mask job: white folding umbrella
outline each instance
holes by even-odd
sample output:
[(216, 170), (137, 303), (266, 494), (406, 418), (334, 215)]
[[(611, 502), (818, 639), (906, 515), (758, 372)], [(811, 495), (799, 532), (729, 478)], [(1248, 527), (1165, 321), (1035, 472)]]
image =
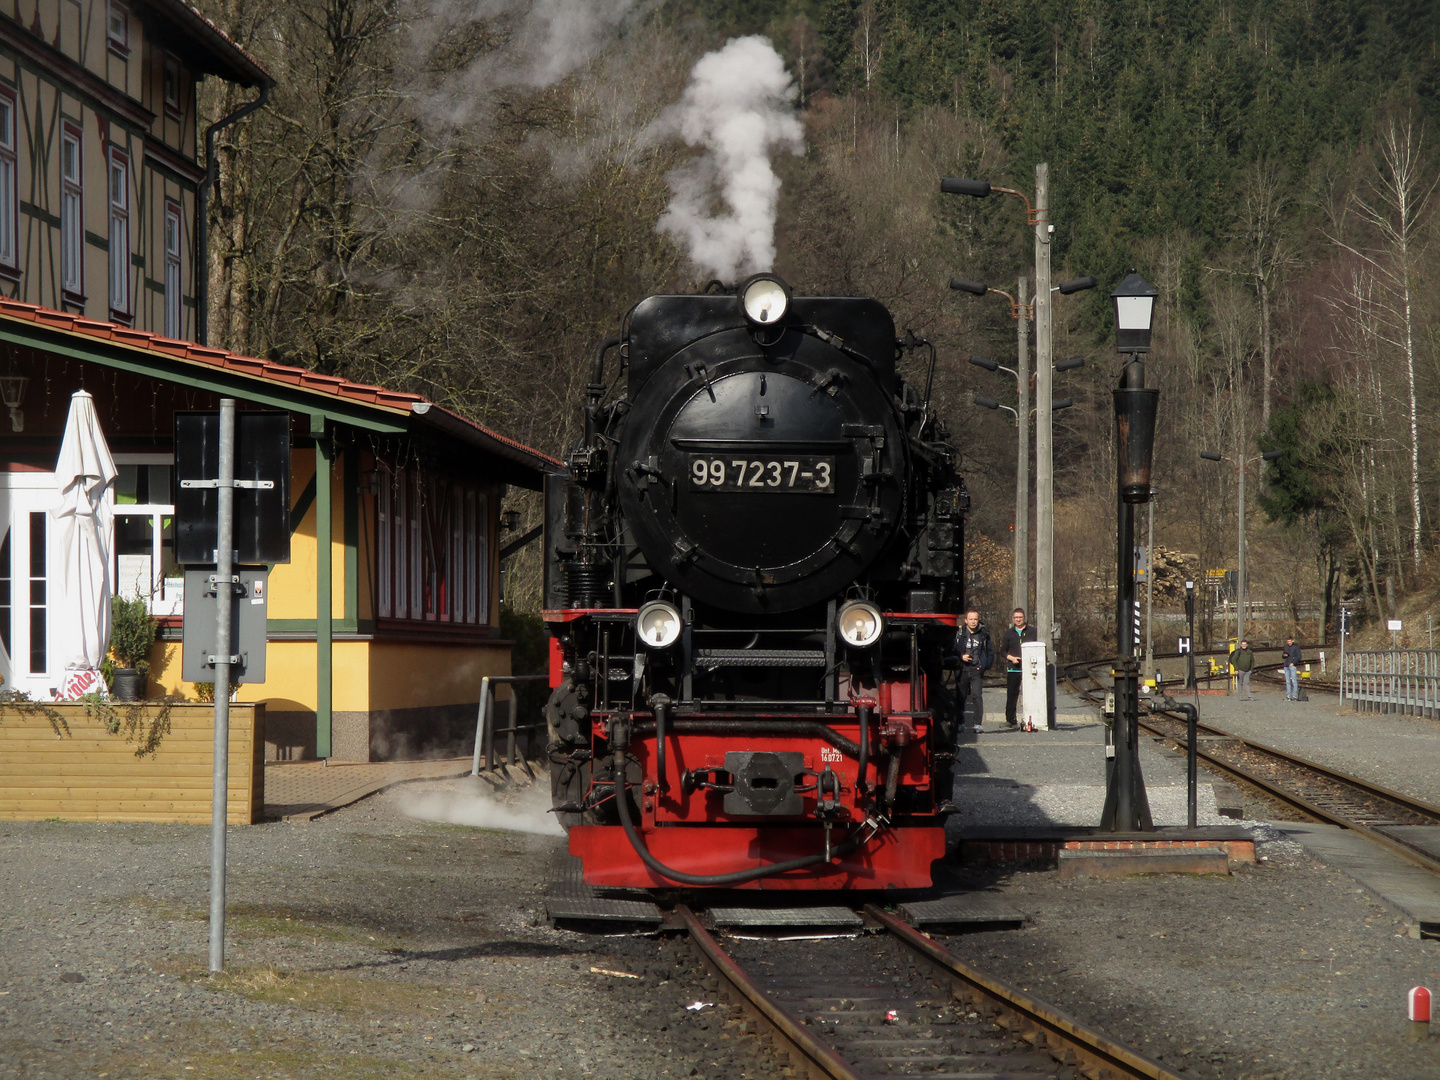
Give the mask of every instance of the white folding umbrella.
[(62, 502), (51, 512), (57, 521), (63, 583), (61, 605), (50, 607), (55, 620), (54, 640), (61, 643), (64, 668), (97, 670), (107, 650), (111, 626), (111, 509), (104, 495), (117, 476), (117, 469), (100, 428), (91, 395), (83, 389), (73, 394), (56, 470), (56, 480)]

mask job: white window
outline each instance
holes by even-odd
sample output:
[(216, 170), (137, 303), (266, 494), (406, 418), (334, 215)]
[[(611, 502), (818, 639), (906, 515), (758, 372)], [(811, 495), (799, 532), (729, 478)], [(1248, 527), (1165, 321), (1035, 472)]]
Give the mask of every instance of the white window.
[(7, 88), (0, 88), (0, 264), (11, 269), (18, 269), (17, 240), (17, 168), (15, 130), (16, 98)]
[(163, 79), (163, 101), (166, 112), (173, 116), (178, 116), (180, 111), (180, 68), (178, 59), (172, 56), (167, 55), (164, 60)]
[(109, 229), (109, 277), (110, 307), (112, 316), (128, 322), (131, 313), (130, 292), (129, 174), (128, 159), (121, 151), (111, 148), (108, 165)]
[(128, 55), (129, 45), (128, 33), (129, 25), (129, 13), (127, 5), (116, 0), (107, 0), (107, 45), (122, 56)]
[(179, 339), (182, 335), (181, 234), (182, 230), (181, 211), (178, 204), (167, 202), (165, 207), (164, 238), (165, 263), (164, 268), (164, 333), (168, 338)]
[(63, 291), (77, 298), (83, 297), (84, 232), (83, 228), (81, 134), (77, 127), (66, 124), (62, 131), (61, 156), (61, 274)]
[(155, 616), (183, 614), (183, 570), (174, 561), (174, 509), (171, 490), (172, 457), (168, 455), (115, 455), (118, 476), (112, 488), (114, 520), (114, 564), (112, 568), (116, 594), (131, 597), (138, 595), (146, 600), (150, 613)]

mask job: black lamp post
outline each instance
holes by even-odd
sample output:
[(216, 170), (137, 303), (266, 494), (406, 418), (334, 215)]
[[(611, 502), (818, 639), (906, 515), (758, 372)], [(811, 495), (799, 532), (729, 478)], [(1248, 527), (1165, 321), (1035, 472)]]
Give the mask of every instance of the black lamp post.
[(1114, 672), (1114, 768), (1109, 775), (1102, 828), (1128, 832), (1154, 829), (1138, 757), (1139, 669), (1132, 616), (1136, 592), (1133, 561), (1136, 506), (1148, 503), (1151, 497), (1151, 468), (1159, 390), (1146, 387), (1143, 355), (1149, 352), (1157, 291), (1133, 271), (1111, 293), (1116, 312), (1116, 348), (1125, 358), (1119, 386), (1113, 391), (1117, 438), (1117, 659)]

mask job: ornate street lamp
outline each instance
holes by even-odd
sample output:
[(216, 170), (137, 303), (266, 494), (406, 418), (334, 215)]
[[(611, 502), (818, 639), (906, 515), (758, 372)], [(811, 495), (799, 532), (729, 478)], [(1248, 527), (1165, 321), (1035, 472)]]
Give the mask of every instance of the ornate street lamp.
[(1153, 322), (1154, 304), (1159, 292), (1147, 283), (1139, 274), (1132, 270), (1112, 293), (1116, 316), (1116, 332), (1117, 350), (1122, 353), (1135, 354), (1149, 352)]
[(1139, 763), (1138, 741), (1139, 669), (1134, 621), (1136, 588), (1133, 563), (1135, 540), (1135, 507), (1151, 501), (1151, 469), (1159, 390), (1145, 387), (1144, 353), (1149, 353), (1157, 291), (1132, 270), (1112, 293), (1116, 319), (1116, 346), (1126, 358), (1118, 386), (1113, 393), (1116, 422), (1117, 480), (1117, 583), (1116, 606), (1117, 658), (1114, 673), (1114, 769), (1109, 778), (1101, 827), (1123, 832), (1153, 829), (1153, 825)]

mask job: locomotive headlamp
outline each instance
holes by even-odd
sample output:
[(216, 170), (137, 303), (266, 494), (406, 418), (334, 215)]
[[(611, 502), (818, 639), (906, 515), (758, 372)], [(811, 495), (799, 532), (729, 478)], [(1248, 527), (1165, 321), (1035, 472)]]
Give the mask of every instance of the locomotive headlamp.
[(740, 290), (740, 299), (745, 316), (750, 322), (760, 325), (770, 325), (780, 320), (787, 310), (790, 296), (790, 289), (782, 280), (770, 275), (756, 275), (743, 284)]
[(867, 601), (852, 601), (841, 608), (837, 619), (840, 635), (847, 645), (856, 648), (864, 648), (874, 645), (879, 639), (883, 626), (883, 620), (879, 609), (873, 604)]
[(663, 601), (652, 601), (641, 607), (637, 615), (637, 633), (641, 641), (649, 648), (664, 649), (674, 644), (679, 638), (682, 624), (680, 612), (670, 603)]

